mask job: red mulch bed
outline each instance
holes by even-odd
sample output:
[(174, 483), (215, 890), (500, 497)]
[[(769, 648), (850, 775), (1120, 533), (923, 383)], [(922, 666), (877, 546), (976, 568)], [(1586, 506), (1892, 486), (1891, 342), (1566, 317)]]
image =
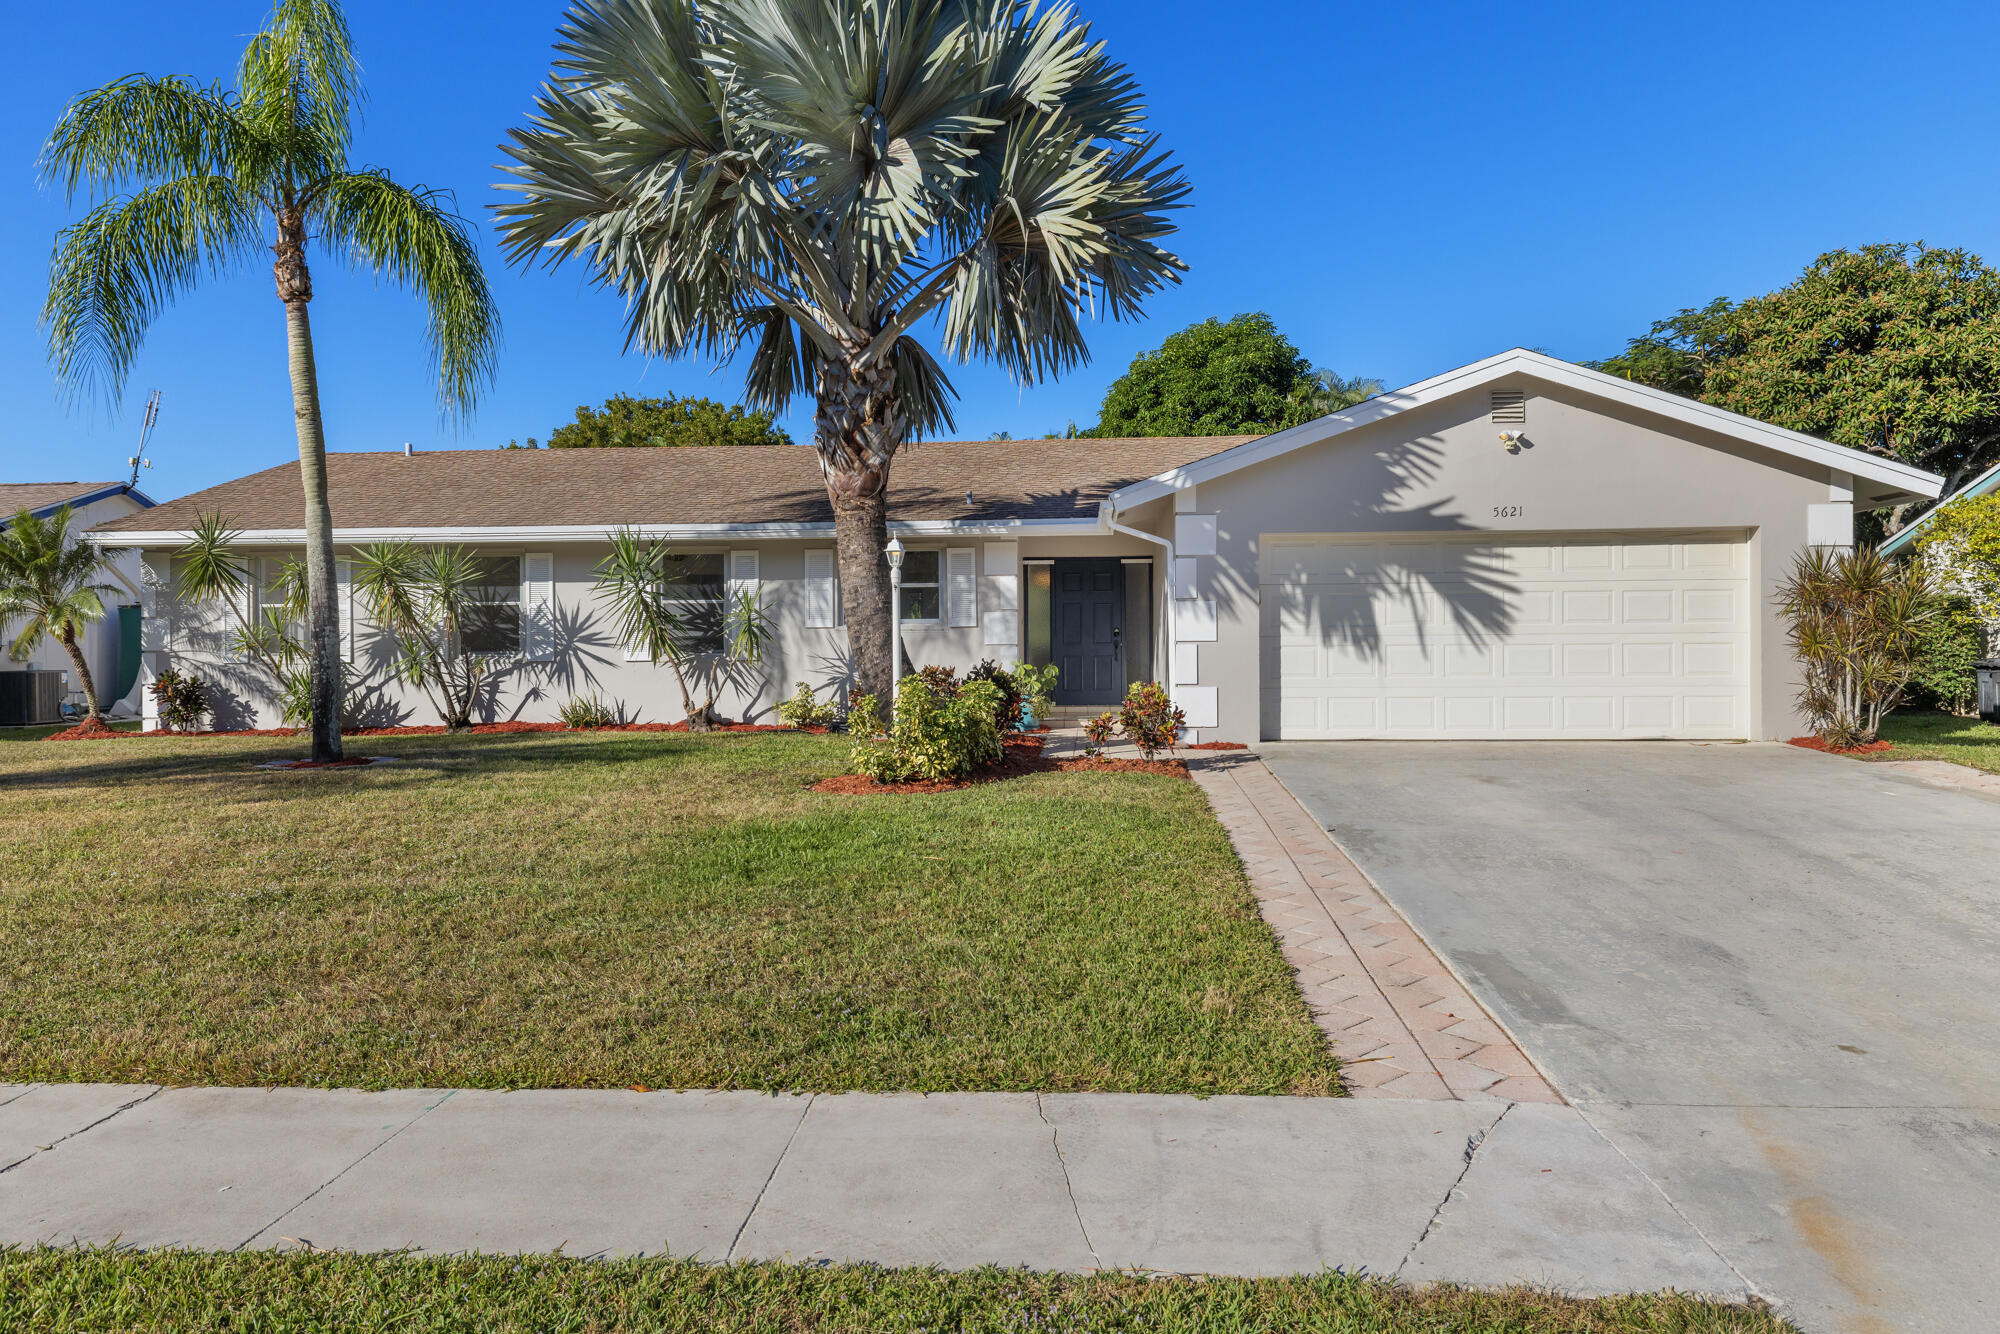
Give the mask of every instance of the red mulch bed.
[(1791, 738), (1788, 744), (1806, 749), (1841, 755), (1858, 755), (1883, 752), (1893, 748), (1893, 742), (1880, 739), (1862, 746), (1850, 748), (1837, 748), (1829, 745), (1820, 738), (1812, 736)]
[[(81, 724), (43, 739), (61, 741), (145, 737), (209, 738), (290, 737), (304, 735), (301, 728), (251, 729), (184, 733), (116, 731), (100, 723), (95, 727)], [(469, 731), (478, 735), (582, 731), (665, 732), (688, 732), (686, 722), (617, 724), (599, 728), (572, 729), (561, 723), (508, 722), (476, 724)], [(343, 729), (343, 736), (370, 737), (447, 734), (451, 730), (441, 725), (421, 725), (354, 729)], [(780, 724), (722, 723), (711, 730), (725, 732), (767, 732), (800, 730), (824, 734), (825, 728), (796, 729)]]
[(1183, 746), (1182, 749), (1202, 751), (1239, 751), (1248, 749), (1247, 744), (1223, 741), (1212, 741), (1203, 743), (1195, 743)]
[(1004, 739), (1002, 759), (961, 780), (928, 780), (883, 784), (865, 775), (849, 774), (835, 775), (813, 784), (810, 791), (846, 795), (885, 795), (947, 792), (1036, 773), (1085, 771), (1154, 773), (1188, 778), (1186, 765), (1178, 761), (1093, 758), (1052, 759), (1043, 754), (1044, 738), (1030, 734), (1016, 734)]

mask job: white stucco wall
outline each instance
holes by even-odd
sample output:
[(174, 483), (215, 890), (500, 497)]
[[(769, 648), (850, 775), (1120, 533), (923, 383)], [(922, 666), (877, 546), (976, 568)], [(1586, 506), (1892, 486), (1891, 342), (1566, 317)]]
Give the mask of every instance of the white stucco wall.
[(1260, 654), (1259, 555), (1266, 534), (1448, 532), (1504, 534), (1730, 532), (1747, 538), (1751, 557), (1752, 736), (1765, 739), (1796, 735), (1795, 675), (1772, 600), (1794, 554), (1807, 542), (1809, 509), (1844, 500), (1851, 479), (1814, 465), (1524, 378), (1510, 386), (1527, 390), (1526, 447), (1512, 455), (1500, 444), (1487, 386), (1400, 414), (1207, 482), (1174, 497), (1183, 515), (1214, 515), (1215, 556), (1190, 559), (1194, 601), (1214, 603), (1214, 639), (1194, 644), (1197, 689), (1217, 687), (1215, 739), (1254, 741), (1265, 731)]
[[(519, 555), (542, 550), (554, 556), (556, 651), (549, 662), (494, 659), (493, 698), (483, 720), (552, 721), (569, 698), (593, 693), (620, 707), (628, 720), (675, 723), (685, 715), (669, 668), (629, 659), (593, 590), (595, 568), (608, 550), (604, 543), (470, 544), (482, 554)], [(718, 692), (715, 706), (728, 718), (775, 722), (774, 706), (806, 680), (822, 698), (844, 694), (849, 668), (845, 624), (823, 628), (806, 626), (806, 551), (832, 549), (831, 537), (749, 543), (678, 543), (676, 552), (756, 551), (762, 603), (774, 631), (761, 662), (741, 668)], [(1142, 541), (1123, 537), (1027, 538), (981, 535), (949, 539), (906, 538), (910, 549), (972, 550), (978, 596), (974, 625), (904, 623), (904, 643), (912, 665), (943, 664), (965, 669), (988, 657), (1006, 665), (1022, 657), (1020, 567), (1022, 560), (1078, 555), (1147, 557), (1155, 551)], [(179, 607), (172, 598), (171, 552), (153, 549), (145, 561), (162, 591), (156, 600), (149, 663), (155, 669), (171, 663), (193, 670), (214, 688), (221, 728), (280, 726), (275, 687), (261, 667), (236, 660), (227, 645), (234, 624), (224, 609)], [(421, 691), (391, 680), (392, 644), (356, 609), (354, 638), (357, 720), (371, 725), (435, 723), (438, 719)], [(287, 550), (273, 546), (245, 554), (283, 556)]]

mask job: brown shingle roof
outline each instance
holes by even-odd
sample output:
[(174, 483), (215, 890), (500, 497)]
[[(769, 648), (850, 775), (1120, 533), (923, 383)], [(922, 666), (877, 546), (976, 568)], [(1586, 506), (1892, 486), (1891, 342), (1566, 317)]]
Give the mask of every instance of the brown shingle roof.
[[(613, 449), (436, 451), (413, 453), (333, 453), (328, 456), (330, 502), (336, 529), (831, 522), (832, 516), (813, 450), (798, 445)], [(1100, 499), (1116, 488), (1227, 449), (1254, 437), (1218, 437), (921, 443), (899, 455), (891, 472), (890, 516), (896, 520), (1090, 518)], [(249, 530), (296, 530), (303, 527), (303, 502), (296, 461), (98, 525), (94, 531), (182, 531), (205, 512), (220, 512), (232, 527)]]
[(21, 509), (34, 510), (79, 498), (85, 495), (119, 486), (118, 482), (71, 482), (0, 483), (0, 521), (10, 518)]

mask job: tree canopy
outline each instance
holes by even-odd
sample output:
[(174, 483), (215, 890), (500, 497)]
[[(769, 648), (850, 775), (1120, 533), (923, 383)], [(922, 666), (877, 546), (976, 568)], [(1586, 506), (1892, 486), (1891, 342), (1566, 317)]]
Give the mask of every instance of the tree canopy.
[(609, 397), (600, 408), (578, 405), (574, 421), (555, 428), (545, 443), (551, 449), (752, 445), (791, 445), (790, 435), (776, 425), (773, 412), (753, 411), (697, 396), (636, 397), (620, 394)]
[(1969, 251), (1916, 244), (1877, 245), (1822, 254), (1796, 281), (1777, 291), (1735, 303), (1722, 298), (1660, 322), (1596, 368), (1782, 426), (1880, 454), (1945, 475), (1948, 491), (2000, 456), (2000, 275)]
[(1098, 425), (1087, 434), (1101, 437), (1266, 434), (1351, 406), (1381, 389), (1377, 381), (1342, 377), (1329, 370), (1315, 369), (1265, 313), (1254, 311), (1223, 321), (1213, 316), (1169, 336), (1159, 349), (1140, 354), (1106, 392)]

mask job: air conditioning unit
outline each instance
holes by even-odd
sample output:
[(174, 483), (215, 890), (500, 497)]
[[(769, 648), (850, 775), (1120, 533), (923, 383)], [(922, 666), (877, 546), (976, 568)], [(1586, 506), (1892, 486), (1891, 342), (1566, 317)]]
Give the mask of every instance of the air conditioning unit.
[(61, 705), (67, 691), (67, 673), (59, 670), (0, 670), (0, 726), (26, 726), (62, 722)]

